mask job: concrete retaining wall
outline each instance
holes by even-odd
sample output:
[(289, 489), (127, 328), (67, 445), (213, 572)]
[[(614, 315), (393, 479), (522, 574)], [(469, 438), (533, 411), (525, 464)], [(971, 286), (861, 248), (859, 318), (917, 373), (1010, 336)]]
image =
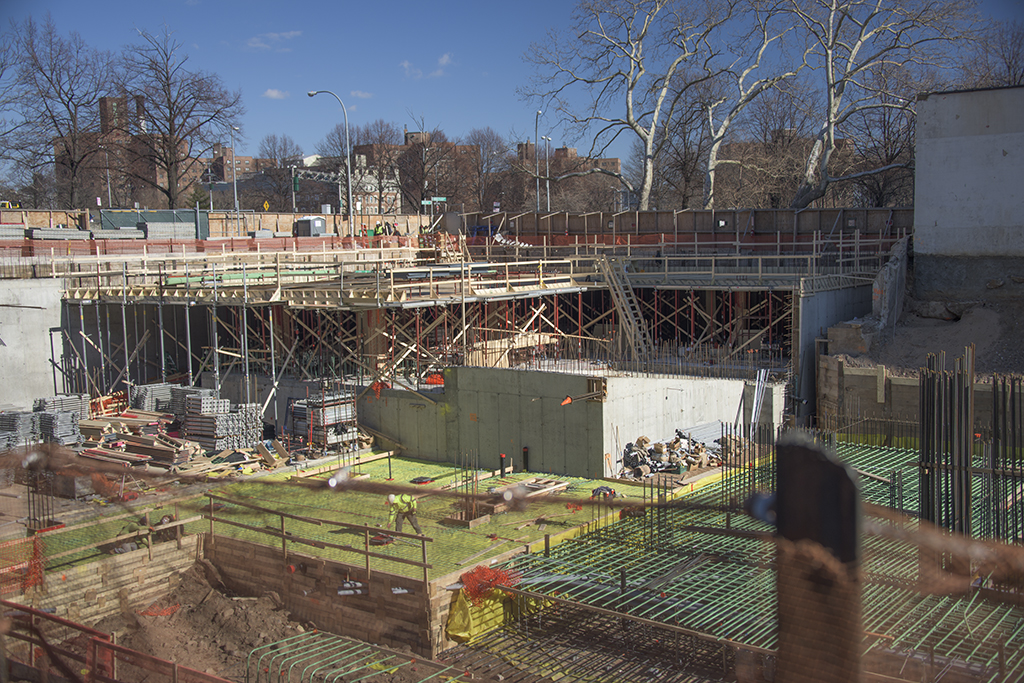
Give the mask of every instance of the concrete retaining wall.
[[(892, 377), (884, 366), (857, 368), (847, 366), (842, 359), (834, 356), (822, 356), (819, 360), (817, 398), (820, 417), (846, 414), (859, 416), (863, 418), (897, 418), (917, 420), (920, 412), (919, 381), (916, 377)], [(975, 422), (978, 427), (990, 426), (992, 421), (992, 384), (975, 383)]]
[(996, 298), (1017, 298), (1024, 292), (1024, 286), (1012, 278), (1024, 278), (1024, 186), (1021, 182), (1024, 171), (1024, 86), (973, 91), (935, 93), (921, 96), (917, 105), (915, 211), (915, 297), (926, 300)]
[[(61, 282), (57, 280), (5, 280), (0, 288), (0, 338), (4, 343), (0, 348), (0, 376), (6, 379), (0, 397), (0, 403), (31, 411), (34, 398), (54, 395), (54, 369), (50, 366), (51, 329), (56, 328), (52, 344), (59, 354), (63, 343), (59, 328), (61, 324)], [(59, 377), (57, 383), (58, 390), (64, 388)]]
[(795, 387), (795, 412), (798, 424), (804, 424), (815, 411), (816, 397), (816, 384), (815, 375), (817, 360), (814, 340), (826, 338), (828, 328), (842, 321), (850, 320), (870, 313), (872, 305), (872, 286), (865, 286), (817, 293), (799, 297), (797, 309), (799, 349), (794, 349)]

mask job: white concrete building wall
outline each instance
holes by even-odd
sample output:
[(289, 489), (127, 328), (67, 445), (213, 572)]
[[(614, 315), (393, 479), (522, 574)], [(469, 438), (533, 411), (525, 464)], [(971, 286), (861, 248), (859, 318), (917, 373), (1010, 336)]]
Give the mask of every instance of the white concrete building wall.
[[(0, 404), (30, 411), (35, 398), (54, 395), (54, 370), (50, 364), (51, 328), (59, 328), (61, 323), (61, 309), (62, 283), (58, 280), (6, 280), (0, 290), (0, 338), (4, 343), (0, 348), (0, 377), (3, 381), (3, 389), (0, 393)], [(59, 361), (63, 340), (58, 332), (54, 334), (53, 345)], [(63, 389), (62, 380), (58, 376), (57, 387)], [(76, 324), (71, 326), (72, 331), (78, 329)]]
[(915, 254), (961, 256), (1024, 256), (1024, 91), (1024, 86), (985, 90), (922, 94), (917, 104), (915, 210)]

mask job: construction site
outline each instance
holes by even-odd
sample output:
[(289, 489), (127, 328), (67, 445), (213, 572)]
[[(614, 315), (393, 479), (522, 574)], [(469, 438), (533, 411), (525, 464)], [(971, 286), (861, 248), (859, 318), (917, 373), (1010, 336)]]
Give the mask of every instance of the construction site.
[[(395, 217), (397, 234), (362, 238), (340, 216), (326, 217), (323, 235), (297, 236), (313, 217), (225, 212), (104, 212), (96, 231), (85, 214), (3, 210), (0, 255), (0, 371), (7, 380), (0, 421), (5, 479), (0, 570), (7, 670), (20, 680), (557, 681), (1008, 681), (1024, 679), (1021, 539), (1024, 529), (1022, 392), (1013, 330), (986, 335), (981, 322), (1016, 311), (1024, 278), (1018, 225), (1005, 225), (1020, 190), (987, 199), (993, 228), (949, 199), (948, 158), (987, 169), (986, 149), (1019, 144), (1024, 132), (1010, 114), (1024, 88), (945, 94), (922, 103), (916, 208), (624, 212), (613, 214), (455, 214)], [(1024, 169), (980, 171), (971, 188), (984, 194)], [(926, 357), (899, 367), (890, 360), (914, 333)], [(409, 497), (413, 529), (399, 525), (390, 496)], [(976, 131), (979, 109), (997, 126)]]

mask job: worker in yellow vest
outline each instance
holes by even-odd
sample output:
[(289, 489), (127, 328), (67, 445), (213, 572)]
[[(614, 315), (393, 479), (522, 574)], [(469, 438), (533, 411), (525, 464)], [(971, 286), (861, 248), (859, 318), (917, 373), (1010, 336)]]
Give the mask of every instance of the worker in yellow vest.
[(417, 503), (411, 494), (403, 494), (397, 495), (391, 494), (388, 496), (389, 512), (389, 517), (388, 526), (395, 522), (395, 530), (401, 533), (402, 527), (403, 519), (407, 519), (415, 530), (417, 534), (422, 535), (422, 532), (418, 524), (416, 516)]

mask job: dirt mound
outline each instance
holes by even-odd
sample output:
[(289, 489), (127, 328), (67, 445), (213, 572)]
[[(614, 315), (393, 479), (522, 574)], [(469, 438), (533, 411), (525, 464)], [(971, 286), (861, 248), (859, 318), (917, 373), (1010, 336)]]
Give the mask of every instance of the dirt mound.
[(235, 680), (245, 680), (246, 657), (252, 649), (301, 633), (308, 628), (290, 619), (289, 613), (282, 609), (271, 594), (258, 598), (232, 598), (211, 587), (202, 570), (196, 565), (183, 574), (179, 583), (168, 595), (141, 610), (105, 619), (95, 626), (100, 630), (116, 633), (118, 644), (204, 672)]
[(976, 346), (976, 372), (982, 375), (994, 373), (1024, 373), (1024, 302), (1003, 302), (976, 305), (964, 311), (959, 319), (945, 320), (925, 317), (906, 311), (896, 326), (881, 333), (867, 356), (846, 357), (849, 366), (862, 367), (884, 364), (894, 375), (916, 376), (918, 369), (926, 365), (927, 354), (945, 352), (947, 369), (954, 370), (956, 358), (963, 356), (965, 347), (972, 343)]

